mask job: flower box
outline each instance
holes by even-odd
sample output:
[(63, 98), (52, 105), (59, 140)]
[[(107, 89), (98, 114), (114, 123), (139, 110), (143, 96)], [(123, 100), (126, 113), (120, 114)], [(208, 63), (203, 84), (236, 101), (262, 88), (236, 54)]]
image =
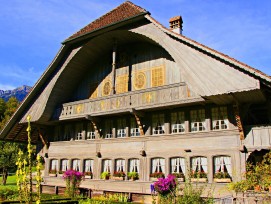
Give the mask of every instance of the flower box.
[(49, 173), (49, 176), (52, 177), (56, 177), (56, 173)]
[(230, 183), (231, 181), (231, 179), (229, 178), (219, 178), (221, 179), (216, 178), (215, 177), (214, 182), (219, 183)]
[(85, 175), (85, 178), (88, 179), (92, 179), (92, 176), (90, 175)]
[(191, 182), (193, 182), (206, 183), (207, 182), (207, 178), (191, 178)]
[(176, 179), (180, 182), (184, 182), (184, 178), (178, 178)]
[(154, 177), (150, 177), (150, 181), (158, 181), (158, 178)]
[(124, 178), (125, 177), (120, 177), (112, 176), (112, 180), (122, 180), (123, 182)]

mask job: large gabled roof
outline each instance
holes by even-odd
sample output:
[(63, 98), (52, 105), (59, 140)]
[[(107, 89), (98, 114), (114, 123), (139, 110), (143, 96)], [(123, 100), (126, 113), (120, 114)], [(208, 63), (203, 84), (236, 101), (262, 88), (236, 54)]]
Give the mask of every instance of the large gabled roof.
[(114, 9), (97, 19), (92, 22), (74, 34), (64, 41), (64, 43), (71, 40), (87, 34), (94, 31), (105, 27), (111, 25), (116, 24), (116, 23), (130, 19), (134, 17), (148, 13), (146, 10), (134, 4), (129, 1), (126, 1)]
[[(32, 90), (25, 99), (0, 134), (0, 140), (13, 140), (22, 141), (26, 139), (25, 135), (25, 124), (19, 122), (27, 110), (35, 101), (50, 79), (51, 79), (53, 73), (57, 70), (60, 63), (71, 50), (69, 42), (74, 43), (77, 39), (80, 40), (89, 37), (90, 33), (96, 34), (100, 32), (106, 32), (108, 27), (112, 30), (113, 25), (128, 24), (143, 18), (154, 24), (166, 34), (189, 46), (208, 54), (213, 58), (226, 62), (237, 67), (244, 72), (248, 73), (256, 78), (260, 79), (267, 82), (271, 87), (271, 77), (263, 73), (228, 56), (199, 43), (184, 36), (173, 32), (170, 29), (166, 28), (150, 16), (148, 11), (128, 1), (127, 1), (122, 4), (111, 11), (92, 22), (65, 40), (63, 45), (56, 57), (37, 82)], [(37, 142), (38, 132), (35, 131), (35, 138), (32, 142)]]

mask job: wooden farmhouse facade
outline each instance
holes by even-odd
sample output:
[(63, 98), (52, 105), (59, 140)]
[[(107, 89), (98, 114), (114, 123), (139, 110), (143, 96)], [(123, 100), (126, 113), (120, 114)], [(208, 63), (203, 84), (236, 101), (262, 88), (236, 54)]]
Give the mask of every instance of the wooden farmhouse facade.
[[(1, 140), (23, 142), (27, 140), (27, 116), (31, 115), (32, 135), (32, 143), (36, 144), (46, 162), (44, 181), (46, 185), (65, 186), (61, 174), (69, 168), (84, 172), (90, 177), (83, 181), (82, 186), (93, 190), (149, 194), (153, 176), (160, 174), (168, 175), (172, 173), (187, 178), (191, 172), (203, 172), (206, 182), (210, 184), (217, 183), (216, 173), (225, 173), (231, 181), (237, 181), (241, 179), (247, 161), (257, 162), (271, 146), (271, 77), (251, 67), (188, 38), (182, 35), (182, 18), (178, 17), (170, 18), (170, 28), (166, 28), (152, 18), (148, 11), (128, 1), (91, 23), (64, 41), (59, 52), (0, 134)], [(128, 177), (128, 172), (138, 172), (138, 179), (134, 181)], [(125, 176), (120, 180), (114, 179), (114, 172), (124, 172)], [(110, 172), (110, 180), (104, 180), (100, 177), (103, 172)]]

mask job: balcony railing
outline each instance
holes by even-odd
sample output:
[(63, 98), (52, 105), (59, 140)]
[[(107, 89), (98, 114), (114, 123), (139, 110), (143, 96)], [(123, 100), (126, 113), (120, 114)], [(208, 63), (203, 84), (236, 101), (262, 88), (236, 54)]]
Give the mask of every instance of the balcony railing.
[(182, 104), (192, 102), (203, 101), (203, 99), (199, 97), (191, 96), (188, 94), (187, 87), (185, 83), (178, 83), (159, 87), (157, 87), (143, 90), (133, 91), (121, 94), (119, 94), (93, 99), (89, 99), (63, 104), (61, 111), (60, 109), (56, 110), (55, 114), (55, 118), (60, 120), (81, 117), (86, 115), (90, 115), (95, 116), (108, 114), (113, 113), (128, 112), (133, 108), (138, 110), (158, 107)]
[(246, 137), (244, 143), (247, 149), (252, 151), (254, 150), (267, 149), (271, 149), (271, 126), (269, 125), (260, 125), (256, 126), (247, 126), (245, 127)]

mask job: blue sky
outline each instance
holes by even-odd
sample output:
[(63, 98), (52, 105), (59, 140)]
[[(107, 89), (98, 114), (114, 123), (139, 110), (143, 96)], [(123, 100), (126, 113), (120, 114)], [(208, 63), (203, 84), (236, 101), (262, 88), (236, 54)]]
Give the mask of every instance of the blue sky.
[[(0, 38), (0, 89), (4, 90), (11, 89), (23, 85), (28, 85), (33, 86), (51, 62), (61, 46), (61, 42), (80, 29), (97, 18), (115, 8), (125, 1), (115, 0), (40, 0), (10, 0), (8, 1), (3, 1), (0, 8), (0, 23), (1, 27)], [(148, 10), (154, 18), (167, 27), (169, 18), (179, 15), (183, 16), (183, 34), (188, 37), (234, 58), (264, 72), (271, 76), (271, 1), (267, 0), (133, 0), (132, 2)]]

